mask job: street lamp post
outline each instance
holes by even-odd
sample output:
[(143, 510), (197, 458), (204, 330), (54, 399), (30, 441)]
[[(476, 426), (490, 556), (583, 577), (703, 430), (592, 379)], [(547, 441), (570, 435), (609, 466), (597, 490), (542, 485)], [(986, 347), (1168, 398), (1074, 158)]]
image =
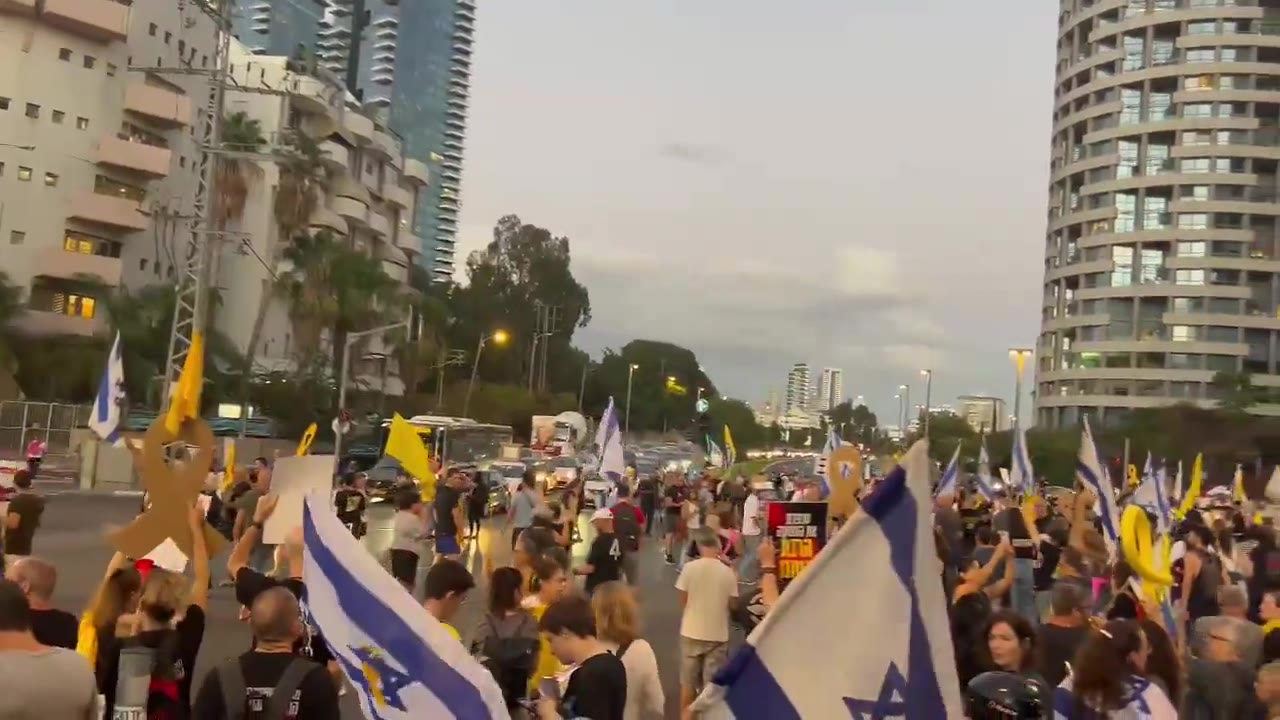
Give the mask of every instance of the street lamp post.
[(910, 387), (905, 384), (901, 384), (898, 389), (902, 397), (902, 433), (904, 440), (907, 436), (909, 427), (911, 406), (910, 401)]
[(490, 334), (482, 334), (478, 342), (477, 349), (473, 361), (473, 366), (464, 402), (463, 417), (468, 417), (471, 398), (478, 371), (478, 364), (483, 349), (490, 339), (500, 346), (508, 340), (508, 335), (506, 331), (499, 329)]
[[(338, 410), (341, 414), (345, 409), (348, 368), (350, 360), (351, 347), (361, 338), (383, 333), (403, 327), (407, 329), (410, 323), (406, 320), (400, 322), (368, 330), (348, 333), (344, 343), (339, 370), (338, 389), (339, 393), (338, 402)], [(340, 427), (335, 431), (334, 450), (335, 461), (340, 467), (343, 435)], [(247, 408), (242, 408), (242, 412), (247, 412)]]
[(679, 382), (675, 376), (666, 376), (666, 388), (664, 388), (662, 408), (663, 420), (663, 430), (664, 436), (668, 431), (668, 395), (671, 391), (672, 386)]
[(925, 377), (926, 383), (926, 392), (924, 406), (924, 438), (929, 438), (929, 432), (931, 409), (931, 392), (932, 370), (927, 368), (920, 371), (921, 375)]
[(1014, 425), (1015, 429), (1020, 427), (1020, 409), (1022, 389), (1022, 382), (1024, 370), (1027, 359), (1031, 357), (1034, 351), (1029, 348), (1010, 348), (1009, 354), (1015, 365), (1015, 386), (1014, 409)]
[(629, 436), (629, 423), (633, 376), (635, 371), (639, 366), (633, 363), (629, 365), (626, 400), (625, 407), (624, 432)]

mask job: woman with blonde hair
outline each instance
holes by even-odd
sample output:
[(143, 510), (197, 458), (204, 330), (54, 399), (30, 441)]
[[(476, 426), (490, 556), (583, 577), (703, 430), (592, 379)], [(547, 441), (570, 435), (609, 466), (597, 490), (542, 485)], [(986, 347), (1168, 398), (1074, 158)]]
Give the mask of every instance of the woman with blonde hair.
[(626, 670), (627, 689), (623, 720), (656, 720), (663, 717), (665, 700), (655, 654), (650, 644), (640, 636), (640, 617), (638, 604), (631, 589), (621, 582), (609, 581), (597, 587), (592, 597), (592, 607), (596, 625), (596, 635), (622, 662)]

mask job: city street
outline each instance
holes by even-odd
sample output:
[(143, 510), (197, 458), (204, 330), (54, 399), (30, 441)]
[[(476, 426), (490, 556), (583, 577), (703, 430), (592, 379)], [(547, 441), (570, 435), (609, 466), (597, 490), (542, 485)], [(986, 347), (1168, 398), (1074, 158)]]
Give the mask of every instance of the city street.
[[(34, 544), (36, 554), (57, 564), (59, 575), (55, 601), (59, 607), (77, 613), (82, 610), (99, 581), (112, 552), (102, 537), (107, 526), (128, 523), (138, 511), (138, 497), (82, 494), (62, 494), (51, 497)], [(643, 548), (641, 597), (645, 613), (644, 637), (655, 647), (667, 700), (667, 717), (677, 716), (679, 651), (678, 640), (680, 609), (674, 586), (675, 569), (664, 564), (657, 542), (649, 542)], [(236, 620), (238, 610), (230, 588), (217, 588), (212, 593), (209, 622), (195, 671), (198, 678), (222, 660), (244, 651), (250, 645), (247, 629)], [(487, 595), (483, 582), (483, 550), (491, 545), (495, 548), (494, 564), (503, 564), (509, 552), (509, 540), (500, 536), (502, 516), (484, 528), (479, 543), (471, 543), (467, 557), (480, 585), (471, 595), (457, 624), (465, 642), (479, 619)], [(370, 532), (365, 541), (373, 553), (384, 549), (389, 541), (391, 512), (388, 506), (374, 506), (369, 515)], [(361, 718), (353, 693), (343, 699), (344, 718)], [(591, 530), (584, 514), (580, 520), (584, 538), (589, 538)], [(587, 541), (575, 545), (575, 556), (586, 554)], [(215, 565), (215, 580), (226, 571)]]

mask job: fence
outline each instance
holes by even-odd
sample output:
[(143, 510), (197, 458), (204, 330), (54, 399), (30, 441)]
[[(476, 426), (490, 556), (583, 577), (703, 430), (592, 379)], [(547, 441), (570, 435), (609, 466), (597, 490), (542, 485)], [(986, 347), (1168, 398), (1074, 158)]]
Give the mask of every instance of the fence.
[(0, 401), (0, 459), (19, 460), (25, 459), (27, 443), (38, 436), (48, 444), (41, 474), (56, 475), (78, 473), (78, 448), (73, 445), (73, 430), (86, 426), (91, 416), (92, 406), (20, 401)]

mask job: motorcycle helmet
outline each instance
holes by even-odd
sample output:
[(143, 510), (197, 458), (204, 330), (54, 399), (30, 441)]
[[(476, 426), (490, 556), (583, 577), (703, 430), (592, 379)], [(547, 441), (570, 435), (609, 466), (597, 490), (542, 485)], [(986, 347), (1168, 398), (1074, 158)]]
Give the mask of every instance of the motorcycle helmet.
[(1052, 700), (1048, 689), (1041, 683), (1009, 672), (988, 672), (977, 676), (968, 684), (965, 694), (965, 705), (969, 720), (1048, 720), (1053, 717)]

